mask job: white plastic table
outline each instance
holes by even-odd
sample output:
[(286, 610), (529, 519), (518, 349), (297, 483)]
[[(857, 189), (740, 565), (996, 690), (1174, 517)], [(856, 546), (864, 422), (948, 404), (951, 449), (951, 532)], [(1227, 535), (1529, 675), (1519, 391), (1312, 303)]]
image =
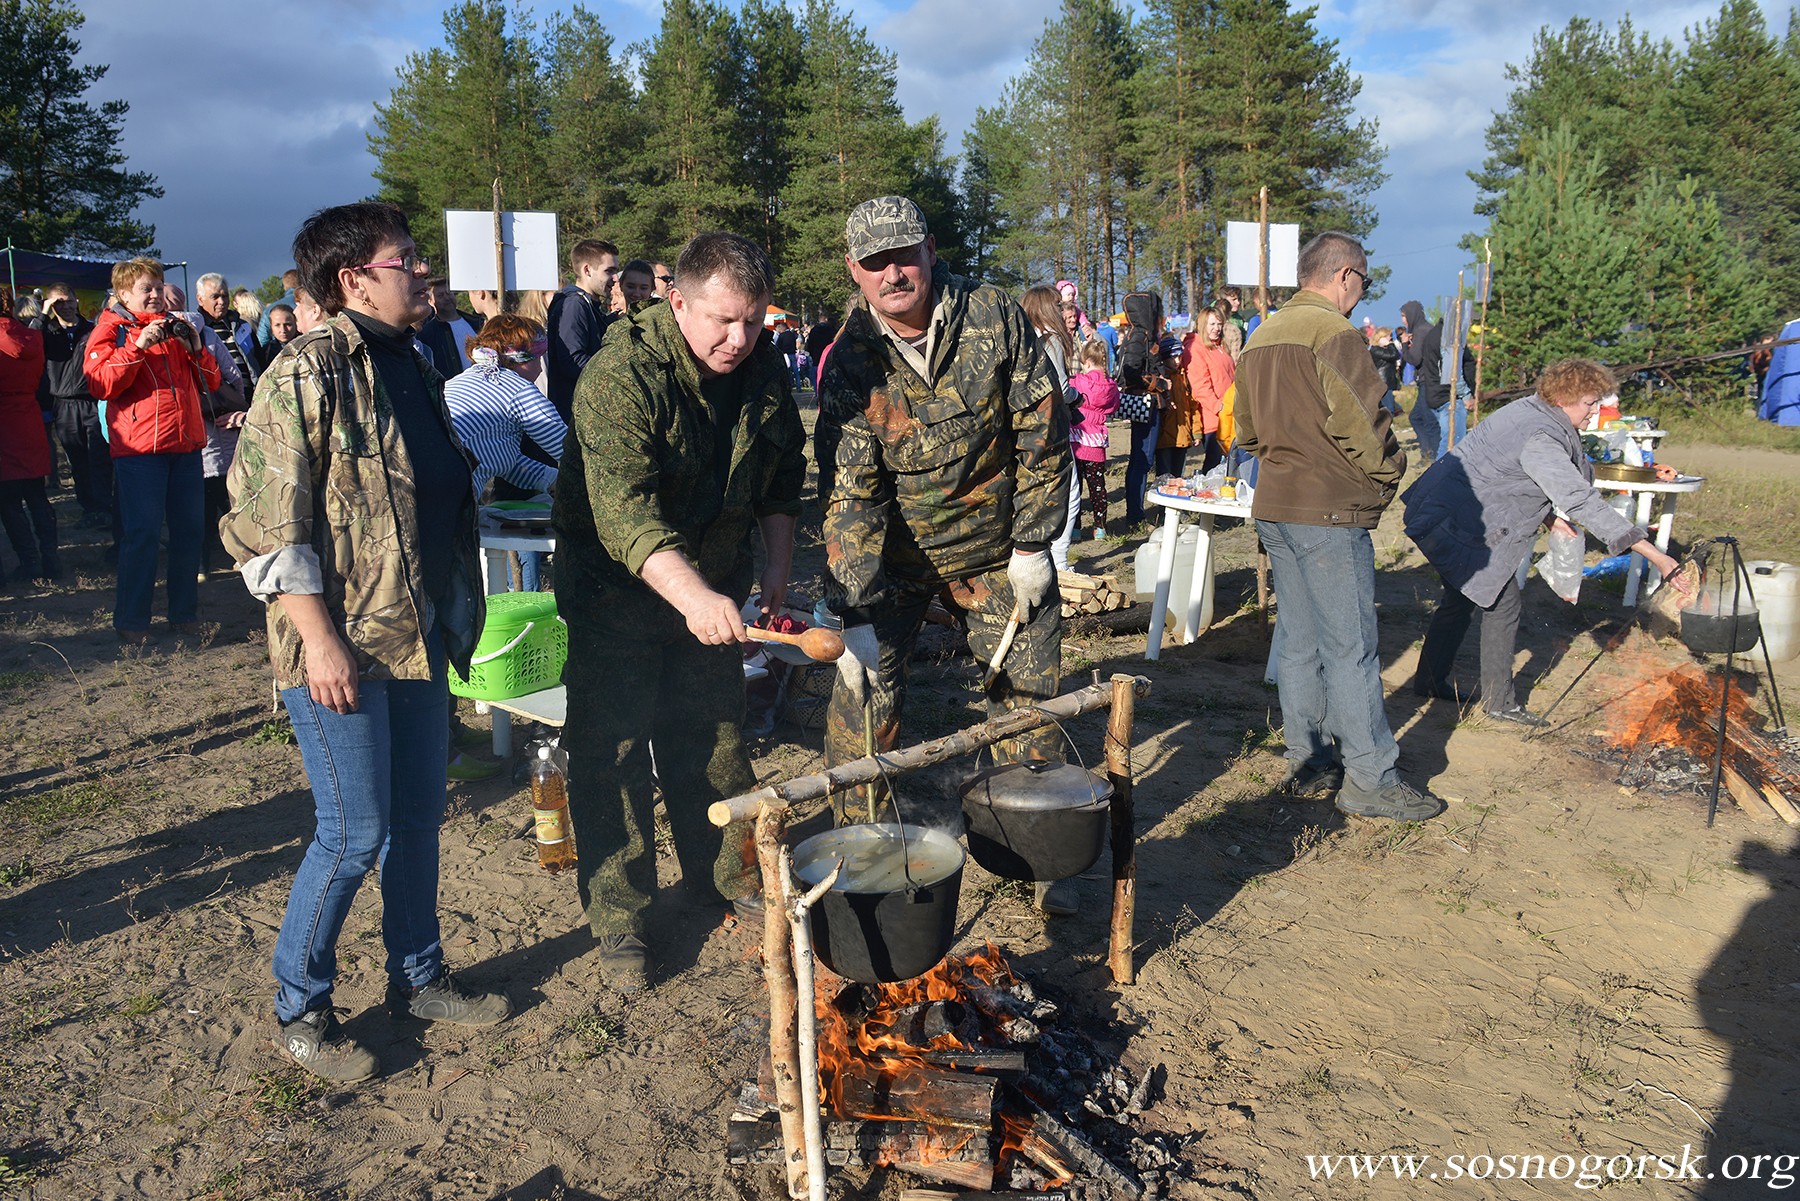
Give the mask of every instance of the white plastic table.
[[(1659, 495), (1664, 497), (1661, 515), (1654, 526), (1653, 541), (1659, 550), (1667, 553), (1676, 506), (1676, 498), (1681, 494), (1700, 491), (1706, 477), (1681, 475), (1672, 481), (1627, 482), (1596, 479), (1595, 488), (1636, 497), (1632, 521), (1649, 529), (1652, 498)], [(1623, 602), (1628, 609), (1637, 603), (1642, 577), (1650, 570), (1648, 561), (1634, 552), (1628, 564)], [(1649, 586), (1652, 592), (1660, 581), (1659, 577)]]
[(1250, 518), (1251, 508), (1248, 503), (1234, 500), (1204, 499), (1164, 495), (1152, 488), (1146, 494), (1145, 501), (1165, 508), (1164, 535), (1158, 557), (1153, 603), (1147, 635), (1146, 660), (1158, 660), (1160, 656), (1182, 513), (1198, 514), (1198, 535), (1186, 612), (1179, 635), (1181, 644), (1193, 643), (1212, 623), (1214, 594), (1212, 564), (1211, 534), (1215, 516)]
[[(556, 540), (552, 532), (502, 527), (497, 518), (484, 511), (479, 521), (478, 538), (483, 557), (485, 591), (490, 595), (510, 590), (511, 580), (508, 558), (509, 553), (548, 553), (556, 550)], [(511, 713), (524, 711), (519, 707), (527, 698), (516, 698), (506, 703), (477, 701), (477, 713), (492, 713), (492, 748), (495, 756), (508, 757), (512, 751)], [(546, 693), (536, 693), (532, 697), (542, 697)], [(561, 692), (561, 685), (552, 691)]]

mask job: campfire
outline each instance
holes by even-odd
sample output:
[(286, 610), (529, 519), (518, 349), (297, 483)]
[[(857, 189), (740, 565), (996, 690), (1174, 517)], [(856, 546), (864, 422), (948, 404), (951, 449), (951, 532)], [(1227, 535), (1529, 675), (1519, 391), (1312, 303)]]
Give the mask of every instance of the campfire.
[(1720, 747), (1720, 712), (1724, 701), (1724, 739), (1720, 781), (1739, 806), (1756, 818), (1778, 817), (1791, 824), (1800, 824), (1800, 762), (1794, 741), (1783, 731), (1767, 731), (1765, 720), (1755, 711), (1743, 683), (1735, 683), (1725, 699), (1723, 675), (1690, 663), (1648, 679), (1609, 707), (1610, 725), (1607, 735), (1625, 757), (1619, 782), (1633, 788), (1664, 781), (1711, 784), (1711, 765)]
[[(814, 990), (819, 1027), (820, 1092), (827, 1161), (833, 1165), (884, 1166), (983, 1194), (993, 1190), (1134, 1198), (1159, 1196), (1183, 1165), (1183, 1139), (1133, 1130), (1130, 1122), (1153, 1104), (1157, 1069), (1136, 1076), (1103, 1054), (1085, 1034), (1059, 1021), (1060, 1009), (1012, 971), (991, 944), (982, 953), (950, 957), (924, 976), (895, 984), (857, 985), (830, 976)], [(783, 1154), (771, 1060), (765, 1059), (757, 1082), (745, 1084), (728, 1127), (728, 1160), (741, 1164), (778, 1164)]]

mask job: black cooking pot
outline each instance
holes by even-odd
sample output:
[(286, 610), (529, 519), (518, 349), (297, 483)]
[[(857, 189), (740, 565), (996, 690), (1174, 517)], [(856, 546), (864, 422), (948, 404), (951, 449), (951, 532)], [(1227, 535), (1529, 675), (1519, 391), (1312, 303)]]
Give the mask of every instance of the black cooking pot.
[(977, 774), (963, 789), (962, 796), (969, 852), (982, 867), (1003, 878), (1037, 881), (1062, 880), (1084, 872), (1098, 860), (1104, 843), (1113, 788), (1108, 778), (1069, 763), (1039, 762), (1000, 765)]
[(1741, 654), (1750, 651), (1757, 645), (1761, 635), (1759, 615), (1755, 609), (1746, 607), (1739, 612), (1703, 612), (1690, 608), (1680, 612), (1680, 639), (1693, 651), (1709, 654)]
[(810, 886), (825, 878), (840, 858), (845, 864), (837, 882), (810, 909), (810, 926), (816, 957), (838, 975), (862, 983), (890, 983), (922, 975), (943, 960), (953, 944), (964, 859), (963, 848), (947, 833), (908, 825), (903, 828), (891, 822), (843, 826), (804, 840), (793, 851), (794, 872)]

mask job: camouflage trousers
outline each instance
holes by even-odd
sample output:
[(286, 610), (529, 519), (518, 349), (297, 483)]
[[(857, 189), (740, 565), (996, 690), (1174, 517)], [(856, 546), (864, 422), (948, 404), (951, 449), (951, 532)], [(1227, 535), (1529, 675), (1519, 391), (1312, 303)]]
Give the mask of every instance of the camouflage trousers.
[[(1013, 591), (1004, 567), (940, 586), (893, 582), (887, 600), (869, 610), (881, 649), (878, 670), (868, 690), (874, 750), (891, 750), (900, 744), (900, 719), (908, 686), (911, 654), (931, 600), (936, 596), (962, 621), (979, 674), (983, 676), (1014, 609)], [(1061, 602), (1054, 596), (1022, 623), (986, 699), (989, 718), (1055, 697), (1060, 689)], [(826, 716), (824, 751), (828, 767), (865, 756), (865, 710), (854, 701), (840, 680), (833, 692)], [(877, 820), (894, 820), (888, 790), (880, 784), (833, 795), (836, 824), (869, 820), (872, 805)], [(1053, 726), (996, 745), (992, 750), (999, 761), (1062, 759), (1063, 735)]]
[(569, 709), (562, 744), (569, 754), (569, 806), (576, 839), (578, 892), (589, 926), (595, 936), (644, 935), (644, 915), (657, 886), (654, 829), (655, 789), (660, 788), (684, 882), (691, 895), (707, 896), (713, 888), (725, 900), (758, 890), (751, 823), (738, 823), (721, 832), (705, 814), (711, 803), (752, 789), (755, 778), (738, 728), (746, 710), (740, 648), (704, 646), (679, 625), (665, 634), (641, 627), (631, 632), (571, 620), (569, 658), (564, 672)]

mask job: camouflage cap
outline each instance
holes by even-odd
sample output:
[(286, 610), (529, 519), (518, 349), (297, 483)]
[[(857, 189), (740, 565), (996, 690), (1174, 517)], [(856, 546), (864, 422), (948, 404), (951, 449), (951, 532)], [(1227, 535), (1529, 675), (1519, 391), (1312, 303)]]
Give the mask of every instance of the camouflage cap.
[(854, 209), (847, 220), (846, 231), (848, 251), (851, 258), (858, 261), (887, 250), (917, 245), (928, 237), (927, 223), (921, 210), (910, 200), (897, 196), (882, 196), (863, 202)]

